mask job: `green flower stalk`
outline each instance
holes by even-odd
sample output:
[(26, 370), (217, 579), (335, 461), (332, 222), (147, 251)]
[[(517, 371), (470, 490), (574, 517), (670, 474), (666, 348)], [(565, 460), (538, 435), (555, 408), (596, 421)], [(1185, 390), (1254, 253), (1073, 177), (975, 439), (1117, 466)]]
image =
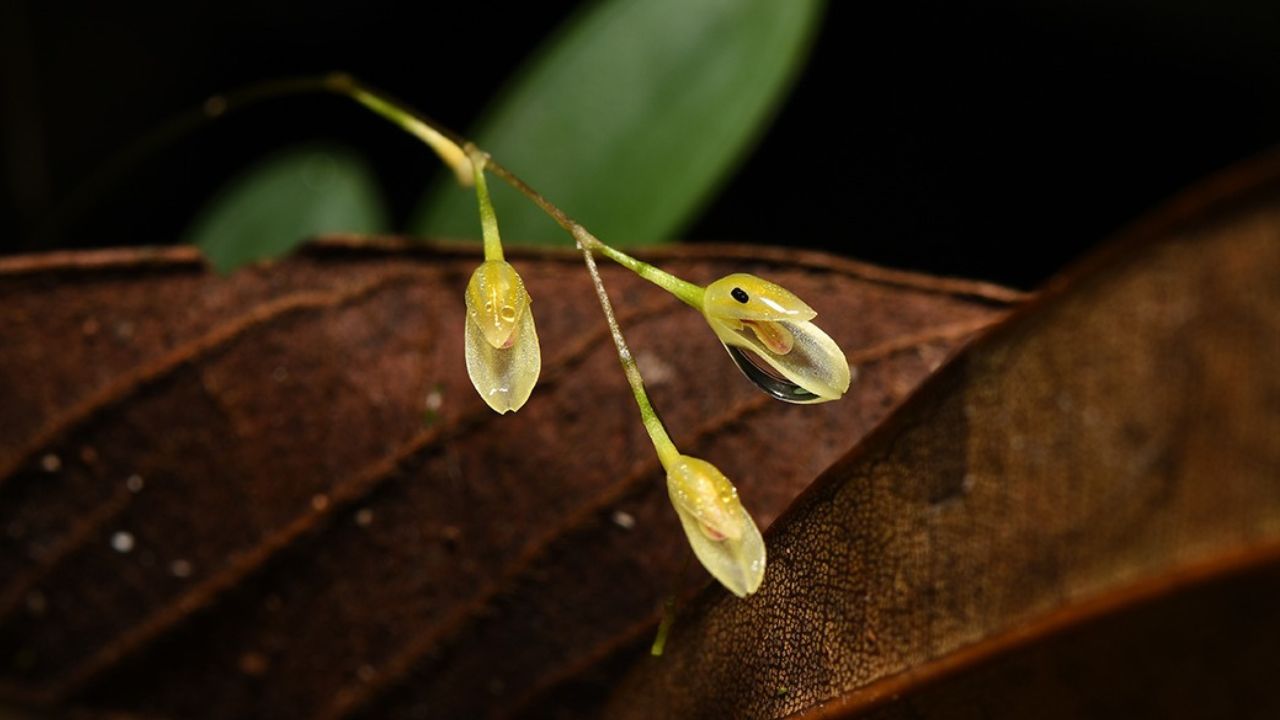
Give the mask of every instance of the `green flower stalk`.
[(467, 152), (459, 144), (448, 137), (438, 129), (387, 99), (363, 87), (350, 76), (343, 73), (334, 73), (324, 78), (323, 83), (327, 90), (346, 96), (394, 123), (427, 144), (454, 173), (460, 185), (467, 188), (473, 184), (475, 172)]

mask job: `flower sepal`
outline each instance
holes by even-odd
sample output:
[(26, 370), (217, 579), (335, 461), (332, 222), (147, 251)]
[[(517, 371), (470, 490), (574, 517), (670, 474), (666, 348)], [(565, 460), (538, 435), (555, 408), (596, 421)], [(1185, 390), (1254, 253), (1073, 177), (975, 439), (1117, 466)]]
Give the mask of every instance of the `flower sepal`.
[(762, 537), (755, 523), (740, 502), (736, 489), (717, 467), (706, 461), (686, 455), (680, 455), (667, 464), (667, 485), (670, 498), (696, 557), (712, 576), (737, 596), (744, 597), (755, 592), (763, 579), (766, 561), (766, 552)]

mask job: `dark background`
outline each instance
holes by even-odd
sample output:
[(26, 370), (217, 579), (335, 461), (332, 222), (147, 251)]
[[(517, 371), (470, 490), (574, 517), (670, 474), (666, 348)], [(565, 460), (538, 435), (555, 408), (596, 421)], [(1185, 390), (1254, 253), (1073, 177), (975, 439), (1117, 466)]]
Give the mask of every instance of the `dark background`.
[[(1280, 142), (1280, 2), (1153, 0), (869, 4), (832, 1), (809, 66), (761, 144), (686, 235), (691, 241), (731, 241), (814, 247), (883, 264), (1032, 286), (1189, 182)], [(372, 161), (397, 219), (402, 222), (439, 166), (428, 161), (412, 139), (363, 111), (332, 98), (280, 100), (228, 117), (134, 163), (103, 186), (84, 184), (112, 155), (214, 92), (276, 76), (346, 69), (458, 130), (468, 129), (506, 77), (576, 6), (575, 2), (434, 4), (385, 1), (287, 3), (271, 0), (147, 4), (0, 0), (3, 201), (0, 205), (0, 252), (171, 242), (204, 199), (226, 179), (270, 149), (311, 139), (336, 140), (363, 151)], [(477, 36), (484, 39), (482, 55), (467, 49)], [(536, 169), (517, 169), (536, 186)]]

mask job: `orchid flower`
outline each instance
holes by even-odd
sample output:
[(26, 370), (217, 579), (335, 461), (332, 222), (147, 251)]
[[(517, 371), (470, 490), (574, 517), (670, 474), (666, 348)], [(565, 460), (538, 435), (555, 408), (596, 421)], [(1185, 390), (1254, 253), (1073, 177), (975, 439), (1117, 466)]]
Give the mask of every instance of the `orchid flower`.
[(540, 374), (541, 364), (540, 348), (531, 309), (531, 299), (519, 274), (503, 257), (497, 222), (484, 177), (487, 155), (473, 151), (470, 157), (484, 238), (486, 260), (472, 274), (466, 290), (465, 361), (469, 376), (477, 392), (492, 409), (500, 414), (519, 410), (527, 401)]
[(737, 366), (753, 383), (775, 398), (792, 403), (819, 403), (838, 399), (847, 391), (853, 375), (843, 352), (837, 344), (811, 321), (818, 313), (791, 292), (774, 283), (746, 273), (735, 273), (718, 280), (705, 287), (700, 308), (707, 321)]
[(712, 576), (737, 596), (744, 597), (755, 592), (763, 579), (766, 561), (766, 550), (760, 531), (740, 501), (736, 489), (717, 467), (704, 460), (686, 455), (681, 455), (666, 464), (668, 493), (696, 557)]
[(480, 265), (472, 275), (466, 291), (465, 360), (469, 376), (478, 393), (493, 410), (500, 413), (519, 410), (528, 399), (539, 376), (541, 367), (540, 350), (531, 307), (531, 300), (519, 275), (510, 264), (502, 260), (488, 260)]

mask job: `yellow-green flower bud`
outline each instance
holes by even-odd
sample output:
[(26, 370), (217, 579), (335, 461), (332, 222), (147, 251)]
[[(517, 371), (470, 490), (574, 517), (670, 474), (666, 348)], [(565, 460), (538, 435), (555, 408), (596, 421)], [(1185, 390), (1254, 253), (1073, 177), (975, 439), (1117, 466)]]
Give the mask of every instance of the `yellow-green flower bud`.
[(531, 308), (531, 300), (519, 275), (509, 263), (499, 260), (489, 260), (480, 265), (472, 275), (465, 294), (467, 313), (465, 332), (465, 356), (468, 372), (474, 386), (486, 403), (498, 413), (518, 410), (527, 401), (538, 378), (541, 366), (540, 351)]
[(740, 370), (761, 389), (779, 399), (795, 403), (816, 403), (838, 399), (847, 391), (853, 375), (843, 352), (832, 339), (811, 322), (817, 313), (792, 293), (776, 284), (750, 274), (738, 273), (727, 276), (708, 285), (702, 299), (702, 312)]
[(709, 573), (737, 596), (744, 597), (756, 591), (763, 578), (766, 561), (765, 547), (759, 530), (739, 500), (737, 491), (727, 478), (713, 465), (703, 460), (685, 455), (680, 455), (667, 465), (667, 484), (670, 498), (696, 556)]

